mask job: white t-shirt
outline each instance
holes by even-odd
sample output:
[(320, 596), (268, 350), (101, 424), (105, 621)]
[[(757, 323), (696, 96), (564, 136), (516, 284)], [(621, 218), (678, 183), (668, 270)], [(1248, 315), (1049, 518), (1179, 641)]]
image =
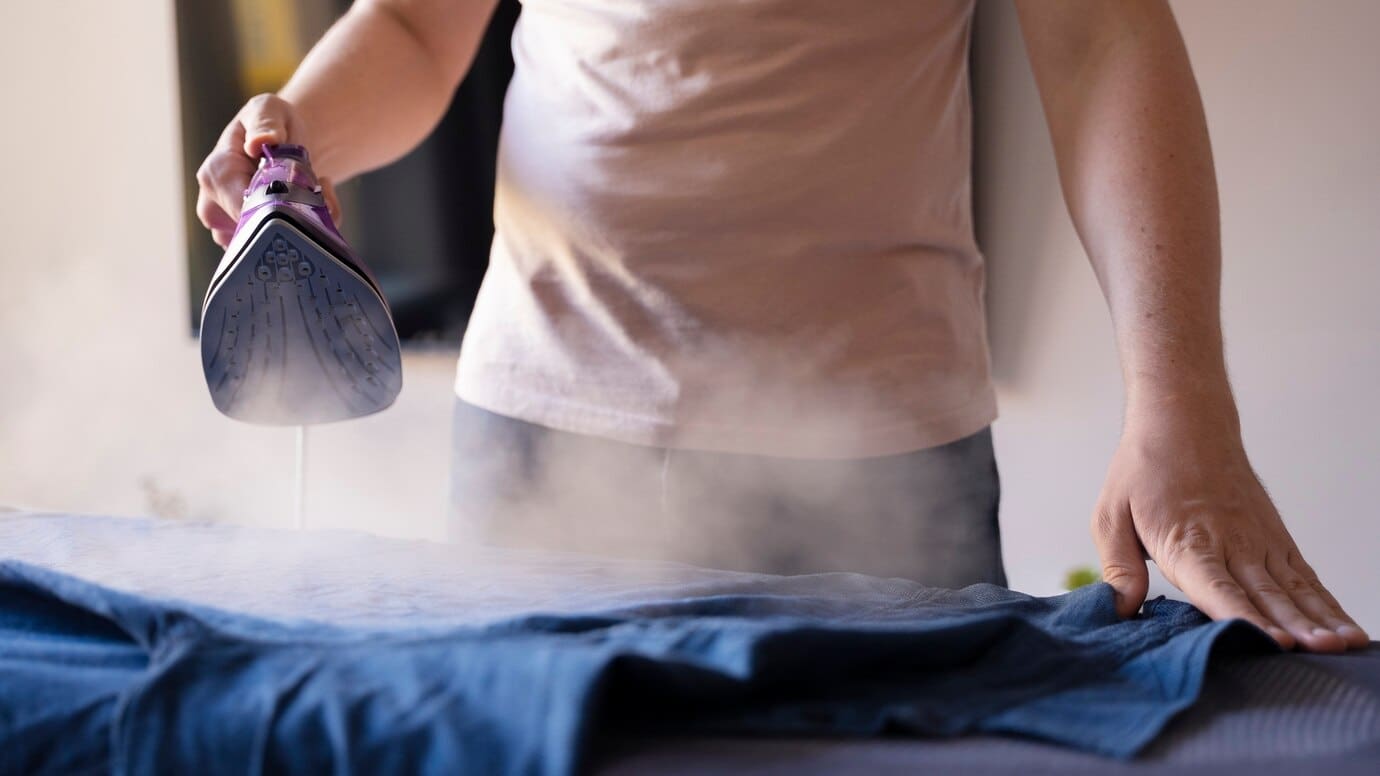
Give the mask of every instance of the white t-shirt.
[(648, 445), (799, 457), (848, 458), (899, 453), (946, 443), (980, 430), (996, 417), (983, 312), (983, 263), (973, 236), (970, 201), (970, 105), (967, 62), (973, 0), (841, 2), (837, 0), (527, 0), (512, 42), (517, 67), (507, 95), (500, 145), (492, 258), (463, 345), (456, 386), (459, 397), (488, 410), (556, 429)]

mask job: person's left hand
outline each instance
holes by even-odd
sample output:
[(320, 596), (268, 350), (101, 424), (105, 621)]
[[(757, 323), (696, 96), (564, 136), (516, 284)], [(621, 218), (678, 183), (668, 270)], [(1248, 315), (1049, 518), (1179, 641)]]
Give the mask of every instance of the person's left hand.
[(1186, 406), (1174, 402), (1130, 413), (1092, 519), (1092, 532), (1102, 563), (1103, 578), (1116, 590), (1117, 611), (1124, 617), (1133, 615), (1143, 603), (1149, 586), (1145, 555), (1154, 560), (1166, 578), (1185, 593), (1192, 603), (1213, 619), (1242, 618), (1265, 630), (1285, 649), (1298, 646), (1314, 652), (1336, 652), (1369, 644), (1369, 636), (1347, 615), (1302, 556), (1275, 507), (1250, 466), (1242, 444), (1234, 406), (1229, 399)]

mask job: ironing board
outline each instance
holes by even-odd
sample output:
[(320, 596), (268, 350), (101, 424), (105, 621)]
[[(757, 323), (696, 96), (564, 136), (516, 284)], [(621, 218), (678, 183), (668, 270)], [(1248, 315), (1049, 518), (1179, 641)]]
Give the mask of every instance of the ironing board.
[[(123, 590), (282, 619), (325, 619), (345, 624), (376, 625), (404, 624), (419, 617), (469, 623), (496, 621), (530, 610), (535, 602), (569, 612), (609, 610), (655, 589), (664, 594), (703, 591), (742, 575), (672, 564), (625, 564), (615, 579), (598, 560), (557, 554), (527, 554), (520, 561), (435, 543), (392, 540), (354, 532), (292, 532), (157, 520), (17, 512), (0, 514), (0, 559), (23, 561)], [(966, 774), (1235, 774), (1284, 773), (1375, 774), (1380, 767), (1380, 644), (1343, 656), (1285, 655), (1215, 663), (1200, 702), (1174, 722), (1136, 761), (1125, 763), (1033, 741), (982, 736), (948, 740), (777, 738), (773, 739), (649, 738), (611, 731), (599, 744), (598, 772), (610, 774), (661, 773), (901, 773), (962, 771)], [(531, 572), (544, 566), (561, 567), (560, 585), (555, 576)]]

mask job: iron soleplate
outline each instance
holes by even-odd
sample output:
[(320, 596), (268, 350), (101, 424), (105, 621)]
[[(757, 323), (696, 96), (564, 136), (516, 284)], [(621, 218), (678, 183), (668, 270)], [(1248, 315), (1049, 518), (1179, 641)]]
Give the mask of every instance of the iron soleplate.
[(389, 407), (400, 391), (402, 372), (398, 339), (386, 305), (371, 284), (286, 218), (270, 216), (264, 221), (208, 296), (202, 315), (201, 356), (207, 382), (215, 406), (227, 416), (246, 422), (273, 425), (315, 424), (364, 416)]

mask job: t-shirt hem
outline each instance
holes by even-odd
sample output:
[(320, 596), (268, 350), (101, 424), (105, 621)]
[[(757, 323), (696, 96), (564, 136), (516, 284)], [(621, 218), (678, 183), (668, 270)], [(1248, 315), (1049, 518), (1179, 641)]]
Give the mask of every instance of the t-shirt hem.
[(841, 434), (810, 433), (791, 428), (758, 428), (698, 423), (678, 423), (643, 417), (612, 408), (587, 405), (557, 397), (535, 394), (511, 387), (496, 388), (458, 374), (454, 390), (459, 399), (490, 412), (555, 430), (643, 446), (804, 459), (852, 459), (896, 455), (939, 446), (968, 436), (990, 425), (998, 416), (995, 391), (990, 381), (977, 390), (973, 398), (962, 406), (933, 415), (904, 417)]

